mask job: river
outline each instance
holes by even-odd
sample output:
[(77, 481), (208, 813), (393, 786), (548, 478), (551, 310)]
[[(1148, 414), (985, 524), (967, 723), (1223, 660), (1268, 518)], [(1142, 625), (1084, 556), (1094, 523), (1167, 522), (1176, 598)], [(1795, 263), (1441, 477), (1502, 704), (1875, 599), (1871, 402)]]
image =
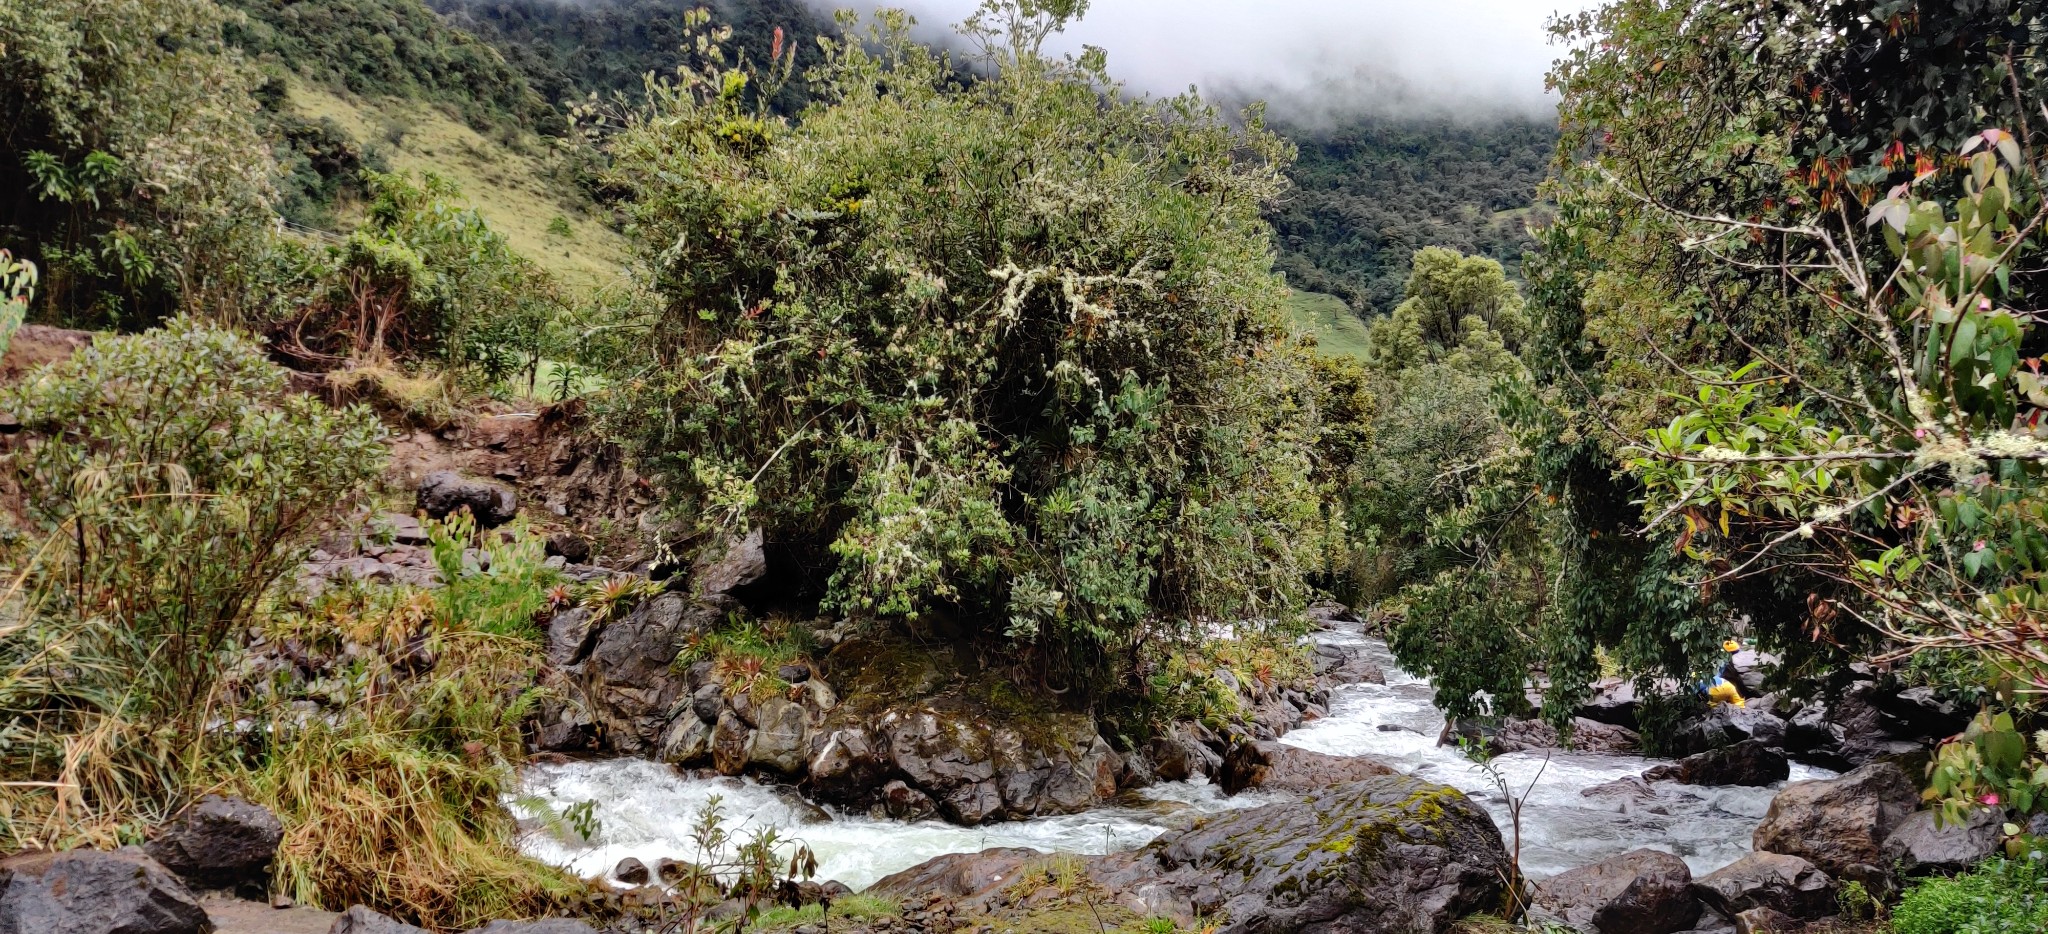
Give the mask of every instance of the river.
[[(1260, 792), (1228, 797), (1203, 780), (1161, 784), (1126, 797), (1122, 803), (1080, 814), (966, 828), (934, 820), (898, 821), (815, 807), (785, 789), (745, 779), (692, 779), (661, 763), (623, 759), (529, 766), (508, 804), (523, 821), (522, 849), (535, 858), (592, 877), (605, 876), (624, 857), (700, 861), (690, 831), (715, 795), (729, 828), (742, 833), (770, 827), (809, 846), (819, 860), (818, 880), (836, 879), (858, 890), (891, 873), (946, 853), (1015, 845), (1050, 852), (1097, 854), (1134, 848), (1203, 814), (1280, 800)], [(1522, 800), (1521, 857), (1524, 872), (1537, 879), (1644, 846), (1676, 853), (1699, 875), (1727, 865), (1749, 850), (1751, 835), (1777, 788), (1713, 788), (1657, 783), (1650, 799), (1587, 798), (1580, 790), (1638, 774), (1654, 762), (1640, 757), (1559, 753), (1502, 755), (1492, 763)], [(1319, 640), (1358, 646), (1387, 671), (1386, 685), (1358, 684), (1334, 690), (1330, 715), (1287, 734), (1281, 742), (1334, 755), (1367, 755), (1419, 777), (1460, 788), (1484, 804), (1514, 846), (1508, 809), (1492, 778), (1456, 750), (1435, 745), (1445, 718), (1432, 704), (1430, 683), (1400, 670), (1383, 642), (1349, 631), (1318, 633)], [(563, 812), (586, 801), (597, 823), (590, 840), (539, 815)], [(1831, 772), (1794, 765), (1792, 780), (1831, 777)]]

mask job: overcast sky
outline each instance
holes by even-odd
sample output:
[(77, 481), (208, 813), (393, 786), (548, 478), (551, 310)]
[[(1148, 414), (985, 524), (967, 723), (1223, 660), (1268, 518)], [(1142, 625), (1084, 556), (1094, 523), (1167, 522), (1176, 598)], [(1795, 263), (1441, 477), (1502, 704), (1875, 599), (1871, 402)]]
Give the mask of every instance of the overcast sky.
[[(1322, 112), (1409, 112), (1428, 110), (1476, 116), (1509, 112), (1538, 115), (1550, 108), (1542, 79), (1555, 52), (1544, 26), (1554, 13), (1592, 7), (1594, 0), (1094, 0), (1085, 19), (1062, 36), (1061, 47), (1074, 51), (1084, 44), (1107, 48), (1112, 71), (1135, 88), (1169, 94), (1196, 83), (1206, 95), (1267, 97), (1299, 118)], [(949, 27), (978, 6), (978, 0), (890, 0), (885, 5), (907, 8), (927, 27)], [(875, 5), (875, 1), (811, 0), (819, 6)]]

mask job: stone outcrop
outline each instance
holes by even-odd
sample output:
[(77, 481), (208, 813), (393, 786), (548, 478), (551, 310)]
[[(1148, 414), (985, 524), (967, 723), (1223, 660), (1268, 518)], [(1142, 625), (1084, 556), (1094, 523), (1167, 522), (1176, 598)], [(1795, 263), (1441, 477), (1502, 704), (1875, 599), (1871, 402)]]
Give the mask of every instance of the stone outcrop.
[(1597, 934), (1670, 934), (1690, 928), (1701, 914), (1701, 905), (1692, 891), (1692, 875), (1686, 863), (1676, 855), (1648, 849), (1639, 849), (1558, 875), (1536, 884), (1532, 901), (1538, 909), (1572, 927)]
[(208, 934), (214, 927), (195, 897), (176, 875), (140, 851), (131, 848), (115, 852), (81, 850), (30, 853), (0, 860), (0, 934)]
[(480, 528), (493, 528), (511, 521), (517, 514), (517, 496), (510, 488), (494, 483), (466, 478), (454, 471), (442, 470), (429, 473), (420, 480), (417, 490), (416, 505), (419, 510), (436, 519), (443, 519), (466, 508), (475, 519)]
[(1329, 755), (1273, 741), (1250, 741), (1238, 745), (1225, 757), (1219, 783), (1226, 794), (1234, 795), (1250, 789), (1304, 793), (1369, 778), (1398, 774), (1398, 770), (1367, 757)]
[(1918, 809), (1919, 791), (1901, 768), (1889, 763), (1873, 763), (1832, 780), (1793, 783), (1775, 797), (1752, 839), (1756, 850), (1802, 857), (1832, 876), (1839, 876), (1853, 866), (1882, 864), (1882, 843)]
[(1389, 934), (1444, 930), (1459, 917), (1501, 907), (1509, 865), (1500, 834), (1484, 810), (1456, 790), (1404, 776), (1386, 776), (1337, 786), (1288, 802), (1224, 813), (1184, 832), (1169, 835), (1138, 852), (1100, 858), (1091, 865), (1090, 877), (1138, 915), (1221, 920), (1220, 934), (1289, 931), (1342, 931), (1351, 934)]
[(209, 887), (230, 886), (244, 881), (261, 884), (284, 833), (280, 821), (266, 809), (239, 798), (207, 795), (187, 808), (161, 828), (145, 848), (149, 856), (193, 885)]

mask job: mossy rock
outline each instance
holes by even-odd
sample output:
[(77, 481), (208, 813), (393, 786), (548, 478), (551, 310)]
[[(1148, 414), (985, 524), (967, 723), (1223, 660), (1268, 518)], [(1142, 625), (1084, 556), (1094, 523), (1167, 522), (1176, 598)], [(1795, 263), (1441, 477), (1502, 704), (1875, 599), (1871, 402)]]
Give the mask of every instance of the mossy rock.
[(1501, 909), (1511, 866), (1499, 832), (1485, 811), (1458, 790), (1396, 774), (1338, 785), (1294, 801), (1227, 813), (1186, 832), (1167, 836), (1134, 856), (1104, 860), (1096, 877), (1134, 912), (1227, 919), (1220, 934), (1320, 930), (1386, 934), (1445, 930), (1460, 917)]

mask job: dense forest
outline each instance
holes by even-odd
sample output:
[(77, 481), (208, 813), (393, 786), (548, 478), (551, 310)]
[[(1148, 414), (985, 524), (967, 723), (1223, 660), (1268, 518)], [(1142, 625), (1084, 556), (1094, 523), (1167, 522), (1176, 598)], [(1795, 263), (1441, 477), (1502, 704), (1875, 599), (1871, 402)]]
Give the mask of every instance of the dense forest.
[[(828, 25), (798, 2), (729, 0), (690, 10), (641, 0), (0, 0), (0, 852), (0, 930), (107, 930), (104, 911), (145, 913), (163, 934), (214, 930), (190, 887), (310, 908), (336, 931), (816, 932), (1385, 930), (1957, 934), (2048, 926), (2048, 389), (2037, 305), (2048, 284), (2048, 9), (2016, 0), (1618, 0), (1554, 24), (1556, 122), (1352, 121), (1309, 129), (1118, 85), (1110, 56), (1045, 52), (1086, 1), (985, 0), (946, 52), (890, 11)], [(1159, 835), (1051, 856), (947, 851), (862, 893), (822, 885), (804, 827), (943, 837), (949, 827), (1073, 820), (1167, 785), (1167, 795), (1113, 810)], [(618, 761), (698, 797), (670, 856), (617, 860), (598, 879), (551, 855), (605, 853), (605, 793), (547, 799), (530, 775)], [(1677, 803), (1741, 823), (1743, 840), (1647, 839), (1546, 880), (1524, 860), (1524, 823), (1559, 813), (1622, 835)], [(1407, 750), (1386, 762), (1279, 740), (1344, 716), (1342, 728)], [(1577, 771), (1630, 762), (1617, 781), (1533, 790), (1561, 751)], [(720, 802), (767, 785), (781, 803), (727, 821)]]

